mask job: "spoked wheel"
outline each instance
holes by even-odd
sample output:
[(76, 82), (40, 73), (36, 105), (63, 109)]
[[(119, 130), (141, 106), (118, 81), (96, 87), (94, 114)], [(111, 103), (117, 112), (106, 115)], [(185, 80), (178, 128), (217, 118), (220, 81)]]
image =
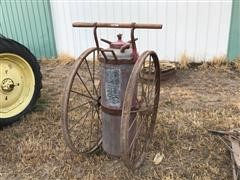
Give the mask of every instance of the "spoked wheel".
[(96, 48), (91, 48), (83, 52), (79, 58), (78, 58), (65, 86), (65, 90), (63, 99), (62, 122), (62, 127), (63, 131), (64, 139), (68, 147), (72, 150), (77, 153), (91, 153), (99, 147), (101, 143), (101, 128), (100, 101), (100, 81), (99, 77), (100, 69), (100, 65), (98, 61), (98, 53)]
[(159, 99), (160, 89), (160, 71), (158, 58), (155, 52), (151, 51), (145, 51), (138, 59), (134, 67), (132, 72), (127, 86), (123, 105), (121, 121), (121, 137), (120, 141), (122, 150), (122, 158), (126, 166), (132, 169), (138, 168), (142, 163), (150, 141), (153, 134), (157, 113)]

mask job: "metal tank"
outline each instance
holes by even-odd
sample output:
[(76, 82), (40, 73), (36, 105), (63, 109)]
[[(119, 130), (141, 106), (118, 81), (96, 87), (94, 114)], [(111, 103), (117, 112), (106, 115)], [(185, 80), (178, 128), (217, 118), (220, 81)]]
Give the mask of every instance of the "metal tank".
[[(121, 118), (122, 108), (126, 87), (135, 62), (133, 56), (138, 54), (132, 51), (130, 43), (122, 41), (122, 34), (117, 34), (118, 40), (115, 42), (111, 42), (102, 38), (101, 40), (109, 44), (111, 46), (106, 49), (101, 49), (99, 59), (101, 63), (101, 97), (102, 119), (102, 140), (103, 138), (102, 146), (105, 151), (109, 154), (115, 156), (120, 156), (120, 134)], [(132, 128), (130, 134), (130, 140), (134, 132), (136, 128)], [(132, 113), (130, 121), (134, 119), (136, 113)], [(135, 97), (133, 101), (137, 100)]]

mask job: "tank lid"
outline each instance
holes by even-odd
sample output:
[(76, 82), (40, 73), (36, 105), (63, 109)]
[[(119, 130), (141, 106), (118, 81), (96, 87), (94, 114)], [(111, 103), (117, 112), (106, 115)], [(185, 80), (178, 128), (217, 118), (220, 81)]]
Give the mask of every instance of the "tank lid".
[(117, 36), (118, 40), (116, 42), (112, 42), (110, 45), (110, 48), (119, 49), (124, 45), (127, 43), (123, 41), (122, 38), (122, 34), (117, 34)]

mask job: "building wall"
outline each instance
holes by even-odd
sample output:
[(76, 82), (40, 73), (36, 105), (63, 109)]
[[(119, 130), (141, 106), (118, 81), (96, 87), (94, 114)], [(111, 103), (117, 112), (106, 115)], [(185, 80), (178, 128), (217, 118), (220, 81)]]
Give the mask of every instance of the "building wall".
[(33, 54), (39, 58), (44, 57), (48, 57), (50, 58), (56, 56), (56, 50), (54, 37), (53, 30), (51, 13), (50, 4), (48, 0), (40, 1), (30, 1), (25, 0), (19, 1), (15, 0), (15, 1), (0, 0), (0, 33), (9, 38), (11, 38), (23, 44), (30, 49)]
[(237, 58), (240, 58), (240, 1), (238, 0), (234, 0), (232, 4), (232, 8), (231, 23), (229, 39), (228, 54), (229, 59), (233, 60)]
[[(192, 57), (197, 61), (206, 60), (215, 56), (227, 55), (228, 40), (230, 25), (232, 1), (202, 1), (181, 1), (177, 2), (171, 1), (160, 2), (146, 1), (140, 1), (116, 2), (112, 1), (108, 2), (70, 1), (51, 1), (51, 5), (57, 52), (59, 53), (64, 52), (72, 55), (77, 56), (85, 49), (95, 45), (93, 40), (92, 29), (82, 28), (73, 28), (71, 24), (76, 21), (93, 22), (126, 22), (149, 23), (159, 23), (163, 24), (163, 30), (136, 30), (136, 37), (139, 38), (138, 43), (139, 51), (142, 52), (145, 50), (150, 49), (156, 50), (161, 59), (174, 60), (178, 61), (180, 57), (183, 53)], [(111, 40), (116, 40), (115, 35), (121, 31), (124, 35), (124, 39), (129, 40), (129, 30), (118, 29), (100, 29), (98, 34), (103, 38)]]

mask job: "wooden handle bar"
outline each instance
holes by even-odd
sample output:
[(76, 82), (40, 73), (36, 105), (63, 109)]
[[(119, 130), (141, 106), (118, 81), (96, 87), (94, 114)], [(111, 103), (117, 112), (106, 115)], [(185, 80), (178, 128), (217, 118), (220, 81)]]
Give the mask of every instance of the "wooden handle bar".
[(111, 28), (131, 28), (135, 27), (133, 28), (146, 29), (162, 29), (162, 25), (160, 24), (146, 24), (130, 23), (95, 23), (79, 22), (75, 22), (74, 24), (73, 22), (73, 27), (94, 27)]

